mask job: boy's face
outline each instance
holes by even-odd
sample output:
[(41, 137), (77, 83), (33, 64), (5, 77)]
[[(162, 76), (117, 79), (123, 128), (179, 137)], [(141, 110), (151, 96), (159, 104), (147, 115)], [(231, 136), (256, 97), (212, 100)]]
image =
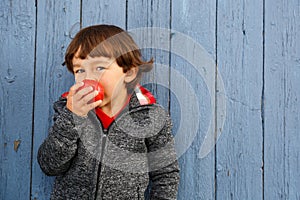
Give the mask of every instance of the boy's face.
[(91, 58), (93, 57), (87, 56), (84, 60), (75, 55), (72, 61), (73, 63), (73, 70), (76, 82), (79, 82), (85, 79), (90, 79), (98, 81), (103, 85), (104, 91), (104, 98), (101, 107), (107, 106), (111, 105), (112, 101), (115, 101), (115, 103), (121, 103), (119, 97), (120, 96), (127, 96), (126, 82), (127, 78), (126, 73), (124, 73), (122, 68), (117, 64), (116, 60), (112, 58), (102, 57), (97, 57)]

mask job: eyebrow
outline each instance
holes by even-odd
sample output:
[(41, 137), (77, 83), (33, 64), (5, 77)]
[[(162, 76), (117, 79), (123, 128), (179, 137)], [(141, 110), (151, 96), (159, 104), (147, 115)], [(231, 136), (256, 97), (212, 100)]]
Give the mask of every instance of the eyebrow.
[[(115, 61), (110, 59), (109, 60), (105, 61), (107, 60), (95, 60), (90, 62), (90, 64), (95, 65), (96, 64), (100, 64), (105, 66), (102, 67), (107, 67), (113, 63)], [(80, 67), (81, 65), (76, 63), (74, 65), (73, 63), (73, 68)]]

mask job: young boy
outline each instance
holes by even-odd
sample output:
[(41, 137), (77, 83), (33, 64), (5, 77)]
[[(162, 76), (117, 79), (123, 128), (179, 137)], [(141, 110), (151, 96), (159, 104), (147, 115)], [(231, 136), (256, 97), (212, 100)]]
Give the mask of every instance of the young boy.
[[(144, 194), (151, 181), (150, 199), (176, 199), (179, 179), (179, 170), (174, 147), (174, 142), (171, 132), (171, 119), (161, 106), (157, 105), (153, 96), (144, 88), (139, 85), (142, 73), (151, 70), (153, 61), (146, 62), (142, 60), (140, 51), (130, 35), (120, 28), (112, 25), (95, 25), (83, 29), (79, 31), (68, 47), (65, 57), (65, 63), (69, 71), (74, 74), (76, 84), (54, 104), (55, 113), (54, 118), (54, 124), (51, 128), (48, 136), (40, 147), (38, 153), (38, 161), (42, 170), (47, 175), (56, 177), (51, 199), (135, 199), (144, 199)], [(96, 80), (102, 84), (104, 89), (104, 99), (95, 102), (91, 101), (98, 92), (89, 87), (82, 87), (84, 79)]]

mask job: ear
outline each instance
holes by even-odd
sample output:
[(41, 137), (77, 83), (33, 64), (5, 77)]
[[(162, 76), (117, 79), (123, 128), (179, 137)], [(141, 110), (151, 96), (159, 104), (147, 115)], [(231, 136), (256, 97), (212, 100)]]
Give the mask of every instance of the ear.
[(137, 75), (138, 71), (138, 67), (133, 67), (126, 72), (124, 81), (127, 83), (129, 83), (135, 79)]

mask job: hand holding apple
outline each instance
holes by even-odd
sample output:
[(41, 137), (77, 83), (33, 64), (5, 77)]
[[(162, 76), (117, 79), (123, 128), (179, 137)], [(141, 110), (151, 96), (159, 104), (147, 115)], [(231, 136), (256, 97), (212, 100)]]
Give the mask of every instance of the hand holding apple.
[(86, 79), (81, 82), (76, 83), (76, 84), (71, 87), (67, 98), (67, 108), (74, 113), (79, 116), (86, 116), (89, 111), (95, 108), (101, 104), (104, 97), (104, 90), (101, 84), (94, 80)]
[(94, 80), (88, 79), (86, 79), (82, 81), (84, 84), (83, 86), (78, 89), (79, 90), (80, 90), (87, 87), (91, 86), (94, 89), (91, 91), (96, 91), (99, 93), (90, 101), (89, 102), (89, 103), (101, 100), (103, 100), (104, 94), (104, 89), (100, 82)]

